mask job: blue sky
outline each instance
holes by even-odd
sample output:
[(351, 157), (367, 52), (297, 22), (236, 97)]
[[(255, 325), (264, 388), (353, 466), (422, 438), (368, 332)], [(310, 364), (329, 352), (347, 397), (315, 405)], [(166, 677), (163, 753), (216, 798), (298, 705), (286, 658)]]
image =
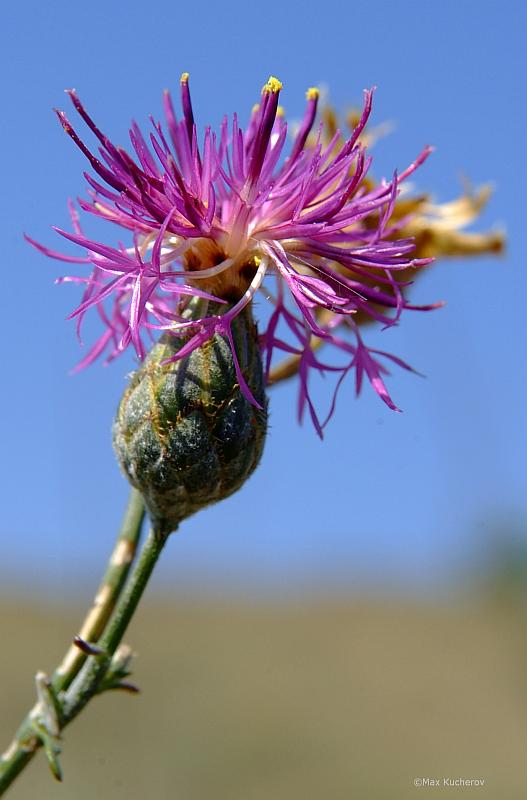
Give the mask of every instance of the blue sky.
[(271, 429), (261, 467), (239, 494), (185, 522), (167, 551), (159, 580), (176, 585), (270, 585), (284, 589), (304, 583), (351, 587), (372, 581), (422, 589), (448, 579), (483, 554), (497, 519), (527, 519), (525, 379), (522, 325), (526, 284), (524, 218), (525, 48), (523, 38), (527, 16), (520, 2), (449, 2), (347, 3), (329, 8), (313, 2), (250, 6), (240, 0), (210, 6), (169, 2), (72, 4), (59, 0), (48, 6), (29, 0), (4, 10), (2, 40), (4, 122), (0, 133), (3, 157), (2, 228), (4, 247), (2, 338), (3, 388), (1, 392), (3, 435), (0, 577), (53, 586), (57, 592), (100, 572), (126, 500), (127, 487), (114, 461), (110, 438), (112, 416), (134, 360), (130, 354), (108, 368), (97, 365), (72, 378), (67, 372), (81, 356), (71, 323), (64, 320), (78, 300), (77, 288), (52, 284), (62, 267), (29, 248), (22, 239), (23, 230), (52, 247), (60, 245), (49, 226), (67, 227), (66, 199), (83, 193), (83, 159), (55, 122), (51, 107), (67, 105), (62, 88), (75, 87), (99, 124), (114, 139), (125, 143), (130, 118), (146, 124), (149, 113), (160, 116), (162, 88), (177, 89), (180, 72), (189, 70), (198, 124), (217, 123), (223, 114), (250, 109), (270, 72), (284, 82), (283, 103), (290, 117), (300, 117), (307, 86), (327, 84), (334, 104), (341, 109), (361, 101), (363, 89), (377, 84), (373, 122), (395, 121), (395, 131), (376, 145), (374, 173), (380, 176), (407, 165), (427, 142), (437, 150), (417, 175), (414, 183), (444, 201), (458, 195), (463, 176), (476, 184), (493, 181), (496, 194), (476, 227), (505, 226), (509, 241), (507, 257), (440, 262), (414, 288), (418, 301), (448, 300), (445, 310), (405, 316), (399, 329), (374, 334), (373, 340), (427, 374), (426, 379), (394, 372), (389, 387), (403, 414), (392, 414), (367, 387), (356, 401), (351, 383), (343, 390), (335, 417), (322, 444), (307, 423), (300, 429), (295, 420), (295, 386), (282, 385), (271, 392)]

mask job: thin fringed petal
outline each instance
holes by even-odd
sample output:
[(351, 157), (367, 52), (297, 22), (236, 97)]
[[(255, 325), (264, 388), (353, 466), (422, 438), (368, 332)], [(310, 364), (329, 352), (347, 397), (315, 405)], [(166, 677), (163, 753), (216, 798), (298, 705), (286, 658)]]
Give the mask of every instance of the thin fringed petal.
[[(84, 290), (80, 304), (71, 315), (80, 325), (86, 313), (96, 310), (104, 330), (78, 366), (79, 370), (101, 357), (108, 363), (131, 345), (140, 359), (147, 354), (146, 344), (160, 330), (183, 339), (174, 360), (184, 358), (219, 333), (230, 342), (239, 385), (246, 398), (257, 406), (234, 350), (231, 322), (260, 292), (274, 306), (260, 338), (267, 379), (271, 373), (274, 355), (282, 353), (294, 361), (299, 384), (298, 418), (308, 413), (319, 436), (334, 412), (337, 394), (348, 373), (354, 372), (358, 392), (365, 377), (388, 407), (398, 410), (385, 387), (383, 358), (407, 370), (406, 362), (381, 350), (368, 349), (358, 330), (366, 319), (387, 327), (398, 324), (408, 310), (431, 310), (440, 304), (411, 304), (406, 297), (413, 271), (427, 266), (432, 259), (414, 257), (414, 239), (397, 232), (411, 228), (411, 210), (398, 215), (400, 186), (426, 159), (433, 148), (426, 147), (406, 169), (376, 184), (368, 176), (372, 158), (366, 153), (364, 132), (372, 110), (373, 89), (365, 90), (363, 110), (349, 137), (317, 120), (318, 89), (308, 89), (304, 116), (287, 152), (287, 124), (278, 103), (283, 84), (270, 76), (244, 130), (236, 113), (230, 122), (224, 117), (218, 135), (208, 127), (198, 137), (187, 72), (180, 79), (181, 115), (177, 116), (168, 90), (163, 93), (164, 125), (152, 118), (149, 136), (133, 121), (129, 129), (130, 151), (113, 144), (93, 120), (74, 90), (67, 91), (79, 119), (95, 142), (95, 150), (87, 145), (61, 110), (56, 112), (63, 129), (85, 156), (94, 174), (85, 173), (89, 195), (78, 203), (80, 209), (126, 231), (125, 241), (118, 245), (95, 240), (82, 232), (76, 207), (69, 203), (73, 231), (54, 230), (84, 251), (81, 256), (63, 254), (26, 236), (27, 241), (45, 255), (71, 264), (89, 265), (88, 275), (65, 276), (58, 281), (82, 284)], [(336, 386), (325, 421), (321, 422), (309, 392), (313, 373), (334, 375)], [(345, 362), (317, 358), (322, 343)]]

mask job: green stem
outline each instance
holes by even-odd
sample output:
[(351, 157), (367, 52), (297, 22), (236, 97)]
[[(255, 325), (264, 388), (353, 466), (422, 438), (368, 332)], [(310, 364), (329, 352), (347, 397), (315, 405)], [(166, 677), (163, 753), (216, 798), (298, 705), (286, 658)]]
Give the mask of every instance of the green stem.
[(167, 537), (158, 535), (153, 529), (149, 534), (139, 558), (127, 583), (108, 625), (98, 643), (98, 647), (103, 651), (101, 655), (89, 658), (85, 665), (61, 700), (63, 726), (69, 723), (84, 707), (97, 692), (100, 683), (108, 670), (112, 657), (120, 644), (163, 548)]
[[(122, 592), (136, 552), (145, 512), (144, 503), (140, 494), (134, 489), (131, 493), (121, 528), (104, 576), (94, 601), (81, 627), (79, 635), (82, 640), (91, 643), (98, 642)], [(32, 759), (39, 747), (44, 743), (42, 737), (36, 730), (36, 724), (42, 712), (41, 705), (37, 703), (23, 721), (12, 743), (0, 759), (0, 796), (4, 793), (14, 780)], [(73, 682), (89, 657), (76, 646), (72, 645), (54, 674), (50, 686), (50, 694), (56, 698), (60, 716), (61, 727), (65, 724), (62, 709), (62, 695)]]
[[(103, 578), (95, 597), (93, 604), (85, 618), (78, 635), (83, 641), (95, 644), (99, 639), (121, 593), (136, 553), (145, 512), (143, 497), (136, 489), (132, 489), (119, 534)], [(52, 684), (56, 692), (67, 689), (80, 670), (88, 656), (73, 643), (54, 674)]]

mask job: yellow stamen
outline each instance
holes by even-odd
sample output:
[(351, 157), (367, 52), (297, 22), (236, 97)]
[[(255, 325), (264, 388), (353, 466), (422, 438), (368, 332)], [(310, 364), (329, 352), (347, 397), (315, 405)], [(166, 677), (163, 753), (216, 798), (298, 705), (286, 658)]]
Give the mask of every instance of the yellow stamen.
[(182, 73), (180, 80), (181, 83), (187, 83), (189, 79), (189, 73), (187, 72), (183, 72), (185, 73)]
[(278, 117), (284, 117), (285, 115), (285, 111), (284, 107), (279, 105), (277, 108), (276, 115)]
[(319, 98), (320, 93), (318, 88), (314, 87), (311, 87), (307, 90), (306, 95), (306, 99), (309, 100), (315, 100)]
[(259, 110), (261, 104), (257, 103), (253, 105), (251, 113), (254, 114)]
[(278, 93), (282, 88), (282, 84), (279, 79), (273, 76), (270, 76), (267, 82), (263, 87), (262, 92), (269, 93)]

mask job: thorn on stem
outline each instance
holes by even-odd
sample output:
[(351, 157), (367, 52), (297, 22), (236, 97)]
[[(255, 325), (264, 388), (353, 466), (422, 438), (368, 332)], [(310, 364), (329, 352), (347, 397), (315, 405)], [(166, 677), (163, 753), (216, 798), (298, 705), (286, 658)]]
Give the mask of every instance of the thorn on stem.
[(60, 750), (44, 741), (44, 749), (47, 761), (51, 772), (53, 776), (58, 782), (62, 782), (63, 778), (62, 771), (58, 758)]
[(60, 736), (60, 728), (61, 710), (59, 702), (48, 677), (44, 672), (40, 671), (35, 675), (35, 680), (37, 695), (39, 706), (38, 715), (39, 723), (51, 738), (56, 739)]
[(121, 681), (108, 688), (127, 691), (128, 693), (138, 694), (141, 692), (140, 688), (136, 685), (130, 682), (126, 681)]
[(73, 644), (86, 655), (97, 656), (105, 655), (105, 651), (97, 646), (86, 641), (77, 635), (73, 640)]

